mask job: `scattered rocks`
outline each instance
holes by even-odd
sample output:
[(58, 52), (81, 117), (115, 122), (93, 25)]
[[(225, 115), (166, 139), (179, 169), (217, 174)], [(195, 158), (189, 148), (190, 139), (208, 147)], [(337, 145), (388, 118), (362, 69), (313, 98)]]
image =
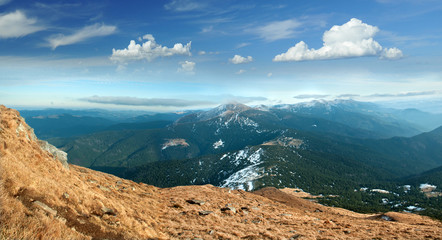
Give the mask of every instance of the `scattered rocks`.
[(180, 209), (184, 207), (180, 204), (178, 203), (177, 203), (176, 203), (171, 206), (174, 208), (179, 208)]
[(63, 192), (63, 196), (66, 200), (67, 199), (69, 198), (69, 194), (65, 192), (64, 194)]
[(291, 238), (290, 236), (290, 240), (294, 240), (298, 239), (303, 235), (297, 234), (293, 235)]
[(99, 185), (97, 186), (101, 189), (99, 190), (110, 192), (111, 190), (109, 188)]
[(231, 204), (227, 204), (226, 207), (221, 208), (221, 212), (225, 212), (230, 211), (233, 213), (236, 213), (236, 208), (235, 208), (231, 206), (229, 205)]
[(326, 220), (325, 219), (324, 224), (332, 224), (334, 222), (332, 221)]
[(187, 203), (192, 204), (200, 205), (200, 206), (205, 204), (205, 201), (194, 199), (189, 199), (191, 200), (186, 200)]
[(386, 215), (382, 215), (381, 218), (382, 220), (389, 221), (393, 221), (395, 220), (391, 217)]
[(57, 214), (57, 211), (51, 208), (45, 204), (39, 201), (34, 201), (33, 204), (37, 207), (54, 216), (58, 215)]
[(251, 222), (257, 224), (257, 223), (261, 223), (262, 221), (262, 220), (258, 218), (254, 218)]
[(221, 208), (221, 210), (222, 212), (227, 213), (231, 212), (232, 214), (236, 214), (237, 211), (235, 210), (237, 209), (231, 206), (227, 206), (223, 208)]
[(212, 211), (199, 211), (199, 215), (204, 216), (208, 215), (214, 212)]
[(103, 213), (104, 214), (116, 216), (117, 215), (115, 211), (112, 209), (106, 207), (102, 207), (101, 209)]
[(278, 216), (292, 216), (292, 214), (288, 214), (285, 213), (281, 214)]

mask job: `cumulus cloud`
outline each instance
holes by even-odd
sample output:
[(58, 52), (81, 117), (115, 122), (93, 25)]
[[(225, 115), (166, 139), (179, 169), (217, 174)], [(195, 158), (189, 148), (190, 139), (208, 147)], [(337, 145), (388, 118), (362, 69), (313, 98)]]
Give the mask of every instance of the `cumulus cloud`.
[(271, 22), (263, 26), (258, 27), (252, 30), (254, 32), (266, 41), (270, 42), (275, 41), (281, 39), (285, 39), (294, 37), (296, 32), (295, 29), (301, 26), (302, 24), (298, 21), (294, 19), (290, 19), (288, 20)]
[(299, 99), (304, 99), (313, 98), (315, 99), (328, 97), (329, 95), (313, 94), (303, 94), (295, 96), (294, 97), (294, 98)]
[(151, 106), (174, 107), (180, 107), (201, 106), (215, 103), (207, 101), (189, 100), (179, 99), (157, 98), (148, 98), (126, 97), (100, 96), (95, 96), (84, 98), (79, 99), (80, 101), (84, 101), (92, 103), (109, 104), (119, 105), (134, 106)]
[(206, 5), (204, 2), (199, 2), (191, 0), (174, 0), (169, 3), (163, 6), (167, 10), (178, 12), (182, 12), (193, 11), (201, 9), (207, 6)]
[(307, 44), (303, 41), (298, 42), (295, 46), (289, 48), (287, 52), (278, 55), (274, 57), (273, 61), (277, 62), (284, 61), (322, 60), (354, 57), (371, 56), (378, 56), (383, 59), (398, 59), (402, 57), (402, 52), (396, 48), (385, 49), (376, 41), (373, 38), (379, 31), (378, 27), (369, 25), (356, 18), (352, 18), (350, 21), (342, 25), (336, 25), (334, 26), (323, 34), (323, 47), (316, 49), (309, 49)]
[(148, 40), (141, 44), (136, 44), (135, 40), (131, 40), (127, 48), (123, 49), (112, 49), (112, 56), (109, 58), (113, 61), (121, 63), (126, 63), (130, 61), (144, 60), (151, 61), (159, 57), (166, 57), (176, 55), (186, 55), (190, 56), (191, 42), (184, 45), (180, 43), (177, 43), (171, 48), (157, 44), (154, 38), (151, 34), (147, 34), (143, 36), (142, 40)]
[(60, 46), (70, 45), (85, 41), (91, 38), (105, 36), (113, 34), (117, 30), (116, 26), (107, 25), (101, 24), (93, 24), (95, 25), (86, 26), (76, 31), (70, 35), (66, 35), (60, 34), (52, 36), (48, 39), (49, 45), (53, 50)]
[(245, 57), (243, 57), (239, 55), (234, 55), (234, 57), (228, 60), (232, 63), (235, 64), (241, 64), (248, 63), (253, 61), (253, 58), (251, 56)]
[(194, 71), (196, 63), (195, 62), (187, 61), (183, 61), (185, 62), (180, 62), (181, 66), (182, 67), (178, 68), (178, 72), (182, 72), (187, 73), (194, 74)]
[(199, 50), (198, 55), (205, 55), (206, 53), (206, 51), (200, 51)]
[[(45, 29), (44, 27), (37, 24), (37, 19), (33, 18), (28, 18), (21, 10), (17, 10), (13, 12), (1, 15), (0, 16), (0, 38), (14, 38), (21, 37), (40, 31)], [(7, 3), (7, 1), (3, 1), (3, 5)]]
[(403, 55), (402, 51), (396, 48), (390, 48), (388, 49), (384, 49), (380, 56), (381, 59), (386, 59), (395, 60), (399, 59), (403, 57)]

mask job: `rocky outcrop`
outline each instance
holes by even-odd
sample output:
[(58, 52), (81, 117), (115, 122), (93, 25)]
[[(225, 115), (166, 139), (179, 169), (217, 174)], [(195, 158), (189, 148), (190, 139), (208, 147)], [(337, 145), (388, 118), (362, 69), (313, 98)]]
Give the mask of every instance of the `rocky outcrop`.
[(46, 141), (41, 140), (37, 140), (39, 145), (40, 146), (42, 150), (49, 152), (51, 154), (52, 154), (54, 160), (57, 160), (61, 162), (64, 168), (69, 169), (67, 154), (67, 153), (61, 150), (50, 144)]
[(28, 126), (16, 110), (0, 106), (0, 235), (0, 239), (170, 239), (157, 229), (158, 203), (158, 197), (155, 192), (155, 187), (129, 181), (110, 175), (71, 165), (67, 169), (66, 154), (44, 141), (39, 141), (35, 136), (32, 129)]
[[(36, 136), (33, 129), (26, 123), (24, 118), (20, 116), (19, 112), (12, 109), (9, 109), (4, 106), (0, 106), (0, 111), (2, 116), (1, 123), (0, 131), (5, 139), (9, 133), (14, 133), (18, 141), (21, 138), (23, 138), (31, 144), (36, 142), (40, 148), (44, 151), (48, 153), (52, 156), (54, 160), (57, 160), (61, 162), (64, 168), (69, 169), (67, 153), (58, 149), (54, 146), (48, 143), (47, 141), (39, 140)], [(14, 137), (11, 134), (10, 137)]]

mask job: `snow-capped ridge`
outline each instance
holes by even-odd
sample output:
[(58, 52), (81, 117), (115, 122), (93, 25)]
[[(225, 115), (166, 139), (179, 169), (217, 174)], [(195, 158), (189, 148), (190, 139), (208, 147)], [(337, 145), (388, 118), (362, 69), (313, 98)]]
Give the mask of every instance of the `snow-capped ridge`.
[(187, 115), (177, 120), (176, 123), (196, 122), (209, 120), (217, 118), (221, 118), (228, 117), (235, 114), (238, 114), (245, 111), (252, 109), (254, 109), (246, 105), (239, 103), (230, 103), (226, 104), (223, 104), (216, 107), (207, 111), (203, 111)]

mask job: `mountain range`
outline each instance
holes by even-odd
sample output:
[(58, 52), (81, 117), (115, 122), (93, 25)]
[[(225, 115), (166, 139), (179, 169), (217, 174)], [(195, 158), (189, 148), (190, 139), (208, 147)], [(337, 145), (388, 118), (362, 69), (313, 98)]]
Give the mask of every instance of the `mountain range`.
[[(408, 109), (402, 110), (383, 108), (375, 104), (348, 100), (316, 101), (301, 104), (251, 107), (237, 103), (224, 104), (210, 110), (167, 114), (145, 115), (111, 125), (107, 124), (108, 119), (94, 132), (85, 135), (57, 136), (47, 140), (68, 153), (70, 163), (114, 174), (121, 177), (162, 187), (172, 187), (182, 185), (208, 184), (235, 189), (256, 190), (267, 186), (300, 188), (313, 194), (341, 196), (333, 199), (322, 198), (323, 203), (341, 206), (361, 211), (370, 211), (389, 208), (405, 211), (407, 206), (400, 199), (384, 204), (382, 193), (372, 197), (373, 192), (361, 192), (357, 189), (382, 189), (390, 193), (388, 198), (396, 198), (395, 193), (406, 199), (408, 193), (420, 197), (418, 184), (413, 177), (442, 166), (442, 127), (426, 132), (431, 127), (436, 126), (442, 116)], [(397, 193), (396, 189), (402, 185), (411, 185), (416, 191)], [(428, 204), (428, 210), (437, 209), (440, 203)], [(426, 178), (428, 183), (435, 184), (439, 181)], [(350, 198), (358, 198), (351, 202), (345, 200)], [(438, 212), (429, 215), (439, 216)]]
[[(339, 208), (328, 207), (314, 202), (327, 196), (313, 196), (299, 189), (287, 188), (279, 189), (268, 187), (252, 192), (215, 187), (211, 185), (195, 186), (179, 186), (171, 188), (161, 188), (132, 181), (82, 167), (66, 163), (66, 155), (35, 136), (33, 128), (29, 127), (17, 111), (0, 106), (0, 191), (0, 239), (299, 239), (338, 238), (361, 239), (426, 239), (430, 238), (437, 239), (442, 233), (442, 222), (411, 213), (386, 211), (373, 214), (361, 214)], [(279, 146), (282, 158), (289, 149), (296, 152), (302, 150), (305, 143), (298, 139), (287, 137), (267, 142), (261, 147), (251, 147), (224, 156), (225, 162), (239, 167), (243, 164), (257, 166), (268, 153), (268, 147)], [(222, 185), (229, 187), (239, 186), (235, 181), (236, 177), (232, 177)], [(374, 197), (381, 193), (379, 189), (371, 189)], [(232, 174), (239, 177), (247, 175)], [(370, 190), (364, 189), (361, 193)]]

